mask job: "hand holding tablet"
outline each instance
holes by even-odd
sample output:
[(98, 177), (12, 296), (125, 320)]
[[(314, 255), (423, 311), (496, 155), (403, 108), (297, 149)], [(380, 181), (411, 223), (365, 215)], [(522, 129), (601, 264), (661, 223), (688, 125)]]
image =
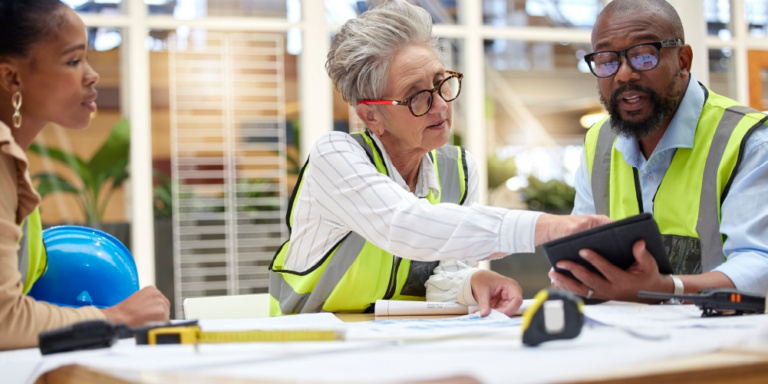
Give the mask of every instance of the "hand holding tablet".
[(654, 258), (661, 274), (672, 274), (673, 272), (668, 256), (663, 245), (661, 235), (657, 225), (651, 214), (645, 213), (598, 227), (543, 244), (544, 250), (550, 263), (557, 272), (569, 277), (576, 279), (569, 271), (556, 267), (557, 263), (563, 260), (567, 260), (577, 263), (590, 271), (601, 275), (599, 271), (591, 264), (578, 255), (581, 249), (588, 249), (592, 250), (619, 268), (626, 270), (636, 261), (632, 251), (635, 243), (639, 240), (645, 240), (646, 248)]

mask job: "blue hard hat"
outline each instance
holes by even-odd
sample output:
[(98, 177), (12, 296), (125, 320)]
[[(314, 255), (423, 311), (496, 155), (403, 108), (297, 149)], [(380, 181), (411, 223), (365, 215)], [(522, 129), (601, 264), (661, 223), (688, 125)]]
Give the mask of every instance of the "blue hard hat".
[(34, 284), (28, 295), (38, 300), (61, 306), (77, 307), (91, 305), (101, 308), (113, 306), (124, 300), (139, 289), (137, 268), (130, 252), (120, 241), (103, 231), (81, 226), (57, 226), (43, 231), (43, 238), (47, 255), (47, 270)]

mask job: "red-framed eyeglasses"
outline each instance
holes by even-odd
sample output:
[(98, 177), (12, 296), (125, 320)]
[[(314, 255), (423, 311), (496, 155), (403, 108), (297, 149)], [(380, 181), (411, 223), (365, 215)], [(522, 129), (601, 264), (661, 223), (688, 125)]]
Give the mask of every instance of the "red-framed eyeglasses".
[(358, 104), (375, 105), (396, 105), (407, 106), (413, 115), (417, 117), (425, 115), (431, 109), (433, 102), (433, 95), (436, 91), (445, 102), (450, 102), (456, 99), (460, 93), (463, 74), (451, 71), (446, 71), (447, 77), (441, 81), (435, 88), (419, 91), (404, 100), (361, 100)]

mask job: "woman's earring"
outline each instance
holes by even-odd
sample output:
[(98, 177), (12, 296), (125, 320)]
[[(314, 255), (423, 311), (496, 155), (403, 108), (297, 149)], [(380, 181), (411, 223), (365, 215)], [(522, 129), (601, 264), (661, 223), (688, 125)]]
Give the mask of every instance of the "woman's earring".
[(18, 90), (12, 97), (12, 105), (15, 110), (13, 117), (13, 124), (15, 128), (19, 128), (22, 123), (22, 118), (20, 110), (22, 103), (22, 95)]

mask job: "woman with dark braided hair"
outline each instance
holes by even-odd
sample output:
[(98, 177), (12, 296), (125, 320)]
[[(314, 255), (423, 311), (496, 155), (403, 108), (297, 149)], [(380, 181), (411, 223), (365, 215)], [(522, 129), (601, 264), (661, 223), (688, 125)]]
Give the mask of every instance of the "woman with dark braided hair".
[[(45, 268), (44, 263), (36, 269), (34, 257), (24, 262), (31, 267), (21, 272), (19, 266), (20, 252), (32, 238), (42, 240), (38, 208), (40, 198), (31, 183), (25, 151), (47, 123), (53, 123), (72, 129), (83, 129), (89, 125), (92, 112), (96, 110), (96, 85), (100, 77), (88, 64), (86, 56), (88, 43), (84, 24), (74, 11), (58, 0), (0, 0), (0, 70), (0, 350), (31, 347), (36, 346), (38, 333), (85, 320), (102, 319), (136, 325), (151, 321), (167, 320), (169, 315), (169, 301), (154, 287), (144, 288), (113, 307), (101, 309), (95, 307), (67, 308), (36, 301), (25, 295)], [(39, 244), (29, 244), (30, 248), (43, 247)]]

